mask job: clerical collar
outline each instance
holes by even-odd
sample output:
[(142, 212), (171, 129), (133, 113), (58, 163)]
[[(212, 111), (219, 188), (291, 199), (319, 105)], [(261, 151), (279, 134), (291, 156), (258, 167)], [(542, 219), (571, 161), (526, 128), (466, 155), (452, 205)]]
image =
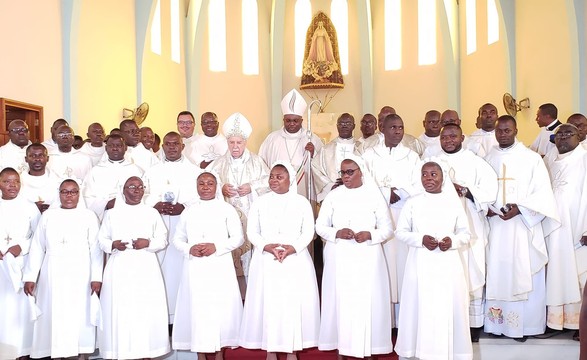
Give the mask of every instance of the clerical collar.
[(345, 144), (354, 144), (355, 142), (354, 136), (346, 139), (339, 137), (338, 136), (337, 142)]
[(558, 119), (557, 119), (553, 121), (553, 122), (546, 126), (546, 130), (550, 131), (554, 131), (556, 128), (562, 124)]
[(174, 163), (177, 162), (181, 162), (182, 158), (183, 158), (183, 154), (181, 157), (175, 160), (169, 160), (166, 156), (165, 158), (165, 162), (170, 162)]
[(117, 160), (111, 160), (109, 157), (108, 160), (111, 163), (121, 164), (123, 163), (125, 159), (124, 158), (121, 160), (115, 161)]

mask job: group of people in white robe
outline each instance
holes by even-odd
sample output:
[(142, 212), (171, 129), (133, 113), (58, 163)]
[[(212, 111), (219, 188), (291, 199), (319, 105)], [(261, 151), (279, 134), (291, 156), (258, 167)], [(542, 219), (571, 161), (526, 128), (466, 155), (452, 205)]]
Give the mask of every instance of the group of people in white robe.
[[(554, 143), (543, 159), (516, 139), (516, 120), (509, 116), (498, 117), (496, 107), (488, 103), (479, 108), (478, 131), (466, 138), (455, 110), (427, 112), (423, 121), (425, 133), (417, 139), (404, 133), (403, 119), (386, 105), (377, 118), (367, 113), (361, 120), (362, 139), (354, 140), (355, 118), (346, 112), (337, 119), (338, 137), (328, 145), (302, 127), (306, 103), (301, 94), (293, 89), (281, 100), (284, 127), (268, 135), (256, 156), (245, 147), (253, 127), (241, 113), (232, 114), (223, 124), (221, 136), (215, 113), (204, 113), (201, 118), (203, 135), (194, 135), (195, 119), (189, 111), (177, 116), (177, 131), (166, 134), (158, 155), (141, 143), (141, 131), (134, 121), (126, 120), (105, 140), (101, 124), (90, 124), (87, 143), (78, 152), (72, 148), (73, 131), (62, 118), (52, 126), (52, 139), (42, 145), (28, 142), (26, 123), (16, 120), (9, 125), (11, 150), (0, 149), (0, 237), (0, 305), (7, 315), (0, 318), (0, 358), (70, 357), (99, 351), (103, 358), (155, 358), (175, 349), (223, 358), (223, 348), (239, 346), (266, 350), (268, 360), (283, 352), (292, 360), (301, 349), (337, 350), (341, 357), (364, 357), (395, 352), (403, 358), (473, 358), (472, 345), (480, 330), (524, 341), (526, 336), (544, 334), (545, 327), (577, 329), (587, 266), (584, 186), (587, 164), (585, 145), (587, 118), (576, 113), (553, 134)], [(320, 301), (318, 284), (310, 250), (316, 233), (323, 240), (324, 264)], [(544, 104), (536, 118), (553, 117), (552, 104)], [(309, 198), (315, 194), (320, 207), (316, 220)], [(6, 155), (18, 148), (24, 160)], [(392, 327), (398, 328), (395, 350), (392, 341)], [(168, 324), (174, 324), (170, 342)]]
[[(395, 351), (403, 358), (445, 358), (472, 358), (471, 341), (478, 341), (480, 330), (495, 336), (505, 336), (523, 342), (530, 336), (545, 338), (558, 334), (563, 329), (577, 330), (572, 338), (579, 340), (579, 315), (586, 276), (584, 246), (587, 242), (585, 216), (587, 204), (583, 198), (587, 117), (574, 113), (563, 126), (557, 119), (557, 110), (553, 104), (543, 104), (536, 113), (539, 127), (549, 127), (549, 145), (541, 144), (547, 153), (526, 146), (517, 140), (517, 125), (514, 118), (507, 115), (498, 118), (497, 107), (485, 103), (479, 110), (476, 131), (468, 137), (463, 134), (458, 113), (453, 110), (427, 112), (423, 120), (424, 132), (416, 141), (404, 133), (403, 121), (392, 107), (383, 107), (378, 118), (368, 113), (361, 120), (362, 138), (356, 140), (352, 135), (355, 125), (351, 114), (342, 114), (337, 121), (338, 137), (324, 147), (312, 161), (318, 194), (333, 193), (345, 178), (334, 170), (342, 155), (348, 153), (348, 143), (354, 143), (354, 153), (360, 156), (385, 201), (392, 220), (393, 235), (381, 242), (387, 271), (392, 307), (390, 326), (399, 328)], [(457, 222), (444, 218), (453, 216), (447, 198), (427, 194), (422, 164), (434, 160), (443, 170), (445, 183), (449, 183), (465, 216)], [(452, 232), (450, 249), (458, 249), (440, 262), (424, 258), (429, 251), (438, 251), (432, 240), (441, 241), (447, 225)], [(329, 237), (319, 232), (320, 214), (316, 229), (326, 243), (324, 282), (327, 274)], [(346, 195), (354, 207), (359, 209), (359, 202)], [(331, 199), (326, 194), (321, 212)], [(375, 133), (377, 119), (380, 133)], [(422, 201), (417, 211), (412, 208)], [(323, 310), (322, 322), (328, 313)]]

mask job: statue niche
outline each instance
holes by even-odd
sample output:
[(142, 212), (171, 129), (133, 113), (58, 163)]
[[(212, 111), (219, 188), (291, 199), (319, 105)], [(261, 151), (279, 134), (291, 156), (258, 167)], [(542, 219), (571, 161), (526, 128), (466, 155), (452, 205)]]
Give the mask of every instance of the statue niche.
[(304, 58), (300, 90), (317, 89), (344, 88), (344, 83), (340, 68), (340, 61), (336, 31), (333, 24), (326, 14), (322, 12), (318, 12), (312, 20), (306, 35)]

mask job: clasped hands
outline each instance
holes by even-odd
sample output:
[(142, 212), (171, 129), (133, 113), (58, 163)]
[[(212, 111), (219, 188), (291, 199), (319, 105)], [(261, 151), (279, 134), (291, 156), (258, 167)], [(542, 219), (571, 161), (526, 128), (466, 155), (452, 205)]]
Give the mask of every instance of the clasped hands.
[(435, 237), (428, 235), (424, 235), (422, 241), (422, 245), (431, 251), (435, 250), (438, 247), (441, 251), (445, 251), (451, 248), (452, 244), (452, 240), (449, 236), (444, 237), (441, 241), (437, 241)]
[(273, 244), (268, 244), (264, 246), (263, 250), (274, 255), (274, 259), (282, 263), (286, 257), (293, 254), (297, 252), (294, 247), (290, 245), (271, 243)]
[[(138, 250), (149, 247), (150, 241), (150, 240), (143, 238), (138, 238), (133, 240), (132, 241), (132, 248), (136, 250)], [(112, 250), (125, 251), (129, 242), (124, 242), (121, 240), (116, 240), (112, 242)]]
[(193, 245), (190, 249), (190, 255), (194, 256), (195, 257), (206, 257), (211, 255), (215, 253), (216, 252), (216, 248), (214, 243), (200, 243)]
[[(487, 217), (492, 217), (496, 215), (500, 217), (502, 220), (506, 221), (511, 219), (520, 214), (520, 212), (519, 208), (517, 204), (512, 204), (508, 203), (502, 208), (503, 216), (502, 214), (498, 214), (493, 211), (489, 209), (488, 208)], [(505, 213), (504, 210), (508, 210)]]
[(356, 233), (352, 230), (347, 228), (343, 228), (343, 229), (338, 230), (336, 234), (336, 238), (341, 239), (350, 240), (354, 240), (358, 243), (362, 243), (366, 241), (371, 239), (371, 233), (368, 231), (361, 231)]
[(236, 187), (230, 184), (224, 184), (222, 187), (222, 194), (226, 197), (245, 196), (251, 193), (251, 187), (249, 183)]
[(173, 204), (170, 202), (158, 202), (154, 207), (160, 214), (165, 215), (170, 215), (174, 216), (179, 215), (182, 213), (185, 208), (184, 205), (183, 205), (179, 203)]

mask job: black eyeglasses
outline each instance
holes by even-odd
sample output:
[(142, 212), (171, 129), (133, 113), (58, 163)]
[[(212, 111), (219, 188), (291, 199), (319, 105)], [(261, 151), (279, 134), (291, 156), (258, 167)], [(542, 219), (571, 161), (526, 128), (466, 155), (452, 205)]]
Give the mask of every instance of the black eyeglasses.
[(340, 177), (341, 177), (346, 174), (346, 175), (351, 176), (355, 173), (355, 171), (359, 170), (359, 168), (357, 168), (353, 169), (341, 170), (338, 172)]
[(79, 190), (66, 190), (64, 189), (59, 191), (60, 194), (65, 196), (69, 195), (74, 196), (79, 194)]
[(26, 128), (12, 128), (14, 129), (10, 129), (9, 131), (14, 134), (27, 133), (29, 130)]

